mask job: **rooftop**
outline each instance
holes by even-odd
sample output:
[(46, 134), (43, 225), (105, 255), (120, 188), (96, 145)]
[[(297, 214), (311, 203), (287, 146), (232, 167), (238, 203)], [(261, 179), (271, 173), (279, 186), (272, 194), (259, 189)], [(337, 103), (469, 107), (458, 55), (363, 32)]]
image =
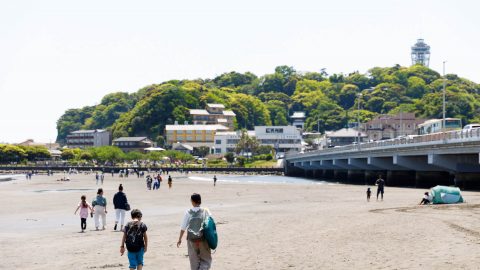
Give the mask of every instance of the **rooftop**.
[(79, 130), (71, 132), (71, 134), (86, 133), (90, 133), (103, 132), (107, 132), (107, 130), (100, 129), (97, 129), (93, 130)]
[(213, 108), (224, 108), (226, 107), (222, 104), (207, 104), (208, 107)]
[(166, 125), (166, 127), (165, 127), (167, 131), (174, 130), (219, 130), (226, 130), (230, 129), (222, 125), (214, 124), (216, 125)]
[(201, 109), (191, 109), (189, 110), (190, 114), (195, 115), (209, 115), (209, 112), (207, 110)]
[[(359, 132), (358, 130), (350, 128), (344, 128), (336, 131), (328, 132), (327, 133), (327, 137), (357, 137)], [(364, 132), (360, 132), (360, 136), (363, 137), (367, 137), (367, 136)]]
[(116, 139), (112, 140), (115, 142), (121, 141), (124, 142), (137, 142), (145, 140), (149, 140), (148, 139), (147, 137), (121, 137)]
[(297, 111), (293, 113), (294, 114), (289, 117), (291, 118), (304, 118), (306, 117), (305, 112), (301, 111)]

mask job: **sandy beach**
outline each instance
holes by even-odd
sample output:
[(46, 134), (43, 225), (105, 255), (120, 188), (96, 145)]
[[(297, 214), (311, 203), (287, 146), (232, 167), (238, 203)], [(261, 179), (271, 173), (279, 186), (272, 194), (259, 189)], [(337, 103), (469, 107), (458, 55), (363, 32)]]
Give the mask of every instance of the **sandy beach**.
[(219, 235), (219, 246), (213, 257), (213, 269), (446, 269), (480, 269), (480, 192), (462, 192), (467, 203), (459, 205), (417, 206), (425, 190), (386, 187), (385, 200), (366, 202), (365, 186), (309, 184), (236, 183), (219, 181), (215, 188), (210, 181), (196, 181), (174, 174), (173, 188), (169, 190), (164, 180), (159, 191), (147, 191), (144, 180), (133, 177), (123, 179), (106, 174), (104, 188), (108, 204), (107, 231), (94, 231), (93, 218), (87, 218), (87, 233), (80, 233), (80, 217), (73, 214), (82, 193), (90, 201), (94, 198), (97, 188), (94, 175), (71, 175), (71, 182), (57, 182), (62, 175), (34, 176), (31, 181), (21, 180), (0, 183), (1, 226), (0, 237), (0, 269), (128, 269), (128, 259), (119, 255), (121, 233), (113, 231), (114, 215), (112, 200), (119, 183), (123, 184), (131, 206), (142, 210), (149, 236), (149, 249), (145, 256), (145, 269), (189, 269), (186, 246), (176, 247), (180, 223), (186, 209), (190, 207), (189, 196), (194, 192), (202, 194), (203, 206), (209, 208), (215, 218)]

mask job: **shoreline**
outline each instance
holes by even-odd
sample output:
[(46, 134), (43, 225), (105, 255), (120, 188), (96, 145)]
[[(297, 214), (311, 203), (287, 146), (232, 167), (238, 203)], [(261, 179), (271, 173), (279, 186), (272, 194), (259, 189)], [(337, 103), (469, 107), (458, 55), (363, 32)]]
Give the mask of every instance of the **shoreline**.
[[(480, 263), (480, 243), (478, 221), (480, 210), (480, 192), (461, 192), (467, 203), (448, 206), (417, 206), (423, 192), (418, 189), (386, 187), (385, 200), (366, 202), (365, 195), (366, 186), (357, 185), (315, 185), (218, 183), (215, 188), (211, 182), (190, 180), (178, 174), (173, 175), (172, 189), (163, 181), (158, 191), (147, 191), (144, 179), (111, 177), (107, 173), (103, 187), (107, 201), (107, 230), (94, 232), (93, 219), (87, 218), (87, 233), (80, 233), (80, 218), (72, 214), (83, 193), (90, 202), (98, 189), (94, 175), (72, 175), (70, 182), (56, 182), (56, 176), (33, 176), (31, 180), (11, 182), (0, 189), (0, 204), (8, 206), (0, 217), (0, 246), (9, 248), (0, 249), (5, 265), (18, 269), (125, 269), (128, 265), (128, 258), (119, 256), (118, 249), (121, 233), (113, 231), (114, 212), (111, 204), (113, 196), (121, 182), (132, 208), (141, 208), (148, 228), (150, 243), (145, 258), (146, 267), (154, 269), (161, 265), (162, 269), (188, 269), (187, 246), (175, 248), (182, 216), (190, 206), (189, 197), (194, 191), (202, 195), (203, 206), (209, 208), (216, 222), (219, 235), (219, 246), (213, 257), (213, 269), (440, 269), (475, 269)], [(44, 261), (54, 256), (55, 260)]]

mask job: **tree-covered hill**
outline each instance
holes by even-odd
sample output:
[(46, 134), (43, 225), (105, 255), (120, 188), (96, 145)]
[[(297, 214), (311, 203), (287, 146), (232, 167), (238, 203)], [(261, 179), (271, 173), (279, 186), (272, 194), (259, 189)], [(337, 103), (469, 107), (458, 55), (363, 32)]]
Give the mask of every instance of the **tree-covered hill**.
[[(362, 122), (370, 119), (377, 114), (404, 112), (414, 112), (418, 117), (431, 118), (442, 118), (442, 93), (443, 79), (439, 73), (421, 65), (406, 67), (397, 66), (385, 68), (374, 67), (365, 74), (357, 73), (328, 75), (325, 71), (300, 73), (290, 66), (278, 66), (274, 72), (260, 77), (248, 72), (243, 74), (235, 72), (226, 73), (212, 79), (182, 80), (173, 80), (145, 87), (132, 94), (119, 92), (106, 95), (99, 105), (67, 110), (57, 122), (57, 142), (64, 143), (68, 133), (78, 129), (90, 129), (105, 128), (111, 130), (114, 138), (122, 136), (147, 136), (162, 143), (165, 125), (191, 120), (187, 109), (204, 108), (207, 103), (221, 103), (236, 113), (235, 127), (252, 129), (256, 125), (286, 125), (289, 121), (289, 115), (294, 111), (302, 110), (307, 112), (306, 129), (322, 131), (340, 129), (350, 122), (355, 122), (358, 114)], [(452, 74), (447, 74), (447, 101), (446, 105), (447, 117), (461, 117), (464, 123), (480, 122), (480, 85)], [(359, 99), (361, 109), (357, 111)]]

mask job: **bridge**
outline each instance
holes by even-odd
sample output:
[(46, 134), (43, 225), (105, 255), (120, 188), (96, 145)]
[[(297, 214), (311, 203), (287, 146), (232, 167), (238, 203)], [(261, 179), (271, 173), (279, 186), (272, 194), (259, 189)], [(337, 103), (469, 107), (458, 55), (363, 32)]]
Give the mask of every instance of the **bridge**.
[(387, 185), (394, 186), (429, 187), (439, 184), (446, 185), (455, 185), (465, 189), (480, 189), (480, 128), (467, 130), (462, 130), (415, 136), (406, 136), (402, 138), (363, 143), (288, 155), (285, 159), (285, 174), (293, 176), (303, 176), (311, 178), (328, 179), (346, 183), (367, 184), (372, 185), (379, 174), (385, 179)]

